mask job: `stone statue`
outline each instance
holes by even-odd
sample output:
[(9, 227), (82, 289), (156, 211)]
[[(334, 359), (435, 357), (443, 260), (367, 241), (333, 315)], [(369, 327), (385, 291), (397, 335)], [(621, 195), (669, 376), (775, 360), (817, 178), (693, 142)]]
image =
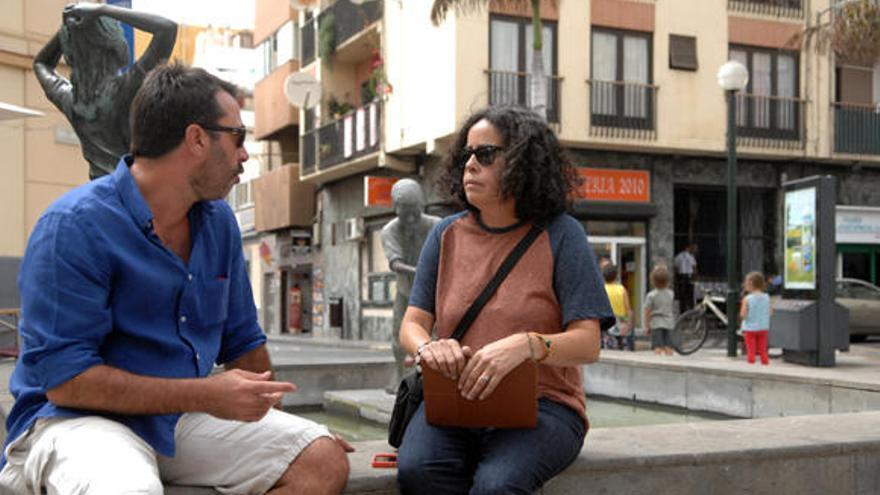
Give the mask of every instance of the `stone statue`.
[(421, 249), (432, 228), (440, 221), (439, 217), (423, 214), (424, 200), (421, 188), (417, 182), (411, 179), (401, 179), (394, 184), (391, 191), (392, 201), (397, 218), (390, 221), (381, 231), (384, 252), (391, 270), (397, 274), (397, 292), (393, 307), (392, 348), (396, 363), (395, 371), (386, 390), (389, 394), (395, 393), (403, 374), (403, 366), (406, 355), (399, 342), (399, 334), (401, 322), (406, 309)]
[[(32, 67), (47, 97), (67, 118), (81, 142), (83, 156), (90, 164), (90, 179), (113, 172), (122, 154), (129, 152), (130, 137), (129, 124), (129, 107), (147, 72), (168, 59), (174, 47), (177, 31), (176, 23), (162, 17), (104, 4), (81, 3), (68, 5), (64, 8), (61, 28), (36, 56)], [(128, 48), (119, 21), (153, 34), (151, 42), (141, 58), (125, 71), (120, 71), (130, 63)], [(70, 80), (55, 71), (62, 55), (70, 67)]]

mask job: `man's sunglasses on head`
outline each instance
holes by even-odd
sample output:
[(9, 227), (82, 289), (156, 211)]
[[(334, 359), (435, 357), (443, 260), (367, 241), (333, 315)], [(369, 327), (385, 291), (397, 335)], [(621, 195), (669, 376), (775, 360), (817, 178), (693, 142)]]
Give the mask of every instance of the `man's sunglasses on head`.
[(462, 164), (466, 164), (472, 155), (476, 156), (476, 160), (483, 166), (491, 166), (494, 162), (499, 152), (503, 151), (505, 149), (499, 146), (486, 144), (488, 145), (479, 145), (475, 147), (465, 146), (460, 153), (460, 159)]

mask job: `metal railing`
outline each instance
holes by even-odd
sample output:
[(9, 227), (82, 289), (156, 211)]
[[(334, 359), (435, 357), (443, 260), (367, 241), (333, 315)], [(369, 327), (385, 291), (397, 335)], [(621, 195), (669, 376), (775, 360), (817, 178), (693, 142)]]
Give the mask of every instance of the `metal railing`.
[(305, 176), (363, 156), (378, 150), (380, 146), (381, 124), (381, 100), (376, 100), (312, 131), (305, 133), (302, 137), (301, 175)]
[(656, 139), (656, 95), (659, 87), (649, 84), (615, 81), (587, 80), (589, 88), (589, 112), (590, 134), (595, 136), (651, 140)]
[(346, 41), (372, 24), (382, 18), (383, 12), (383, 2), (380, 1), (368, 2), (358, 6), (353, 4), (348, 0), (339, 0), (320, 14), (332, 13), (334, 17), (334, 47), (340, 46)]
[(832, 105), (834, 117), (834, 151), (838, 153), (867, 154), (880, 155), (880, 103), (875, 105), (834, 102)]
[(741, 12), (763, 15), (780, 17), (795, 18), (799, 19), (804, 17), (804, 11), (803, 0), (728, 0), (728, 11)]
[[(489, 69), (485, 71), (488, 76), (489, 100), (490, 105), (511, 104), (529, 106), (531, 87), (531, 75), (525, 72), (507, 71)], [(547, 121), (551, 123), (560, 123), (560, 84), (561, 78), (557, 75), (547, 75)]]
[(793, 97), (767, 96), (742, 93), (737, 93), (736, 98), (736, 109), (737, 141), (744, 146), (783, 149), (803, 149), (805, 145), (805, 136), (804, 117), (806, 100)]
[(302, 66), (307, 66), (315, 60), (316, 56), (316, 17), (313, 17), (305, 22), (300, 30), (301, 40), (300, 44), (301, 48)]
[(19, 340), (18, 325), (20, 317), (20, 310), (17, 308), (4, 308), (0, 310), (0, 357), (17, 357), (19, 349)]

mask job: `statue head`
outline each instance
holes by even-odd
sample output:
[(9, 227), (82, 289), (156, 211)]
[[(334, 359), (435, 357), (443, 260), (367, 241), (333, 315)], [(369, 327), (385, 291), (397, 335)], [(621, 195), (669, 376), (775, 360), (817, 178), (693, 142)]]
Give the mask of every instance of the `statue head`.
[(421, 217), (424, 204), (424, 199), (420, 185), (415, 180), (405, 178), (397, 181), (393, 186), (391, 192), (392, 201), (396, 215), (404, 225), (414, 225), (418, 223)]
[(129, 50), (119, 22), (107, 17), (101, 16), (92, 21), (80, 23), (64, 23), (59, 32), (62, 53), (71, 69), (71, 80), (75, 100), (82, 102), (88, 101), (99, 94), (100, 85), (105, 78), (115, 75), (129, 63)]

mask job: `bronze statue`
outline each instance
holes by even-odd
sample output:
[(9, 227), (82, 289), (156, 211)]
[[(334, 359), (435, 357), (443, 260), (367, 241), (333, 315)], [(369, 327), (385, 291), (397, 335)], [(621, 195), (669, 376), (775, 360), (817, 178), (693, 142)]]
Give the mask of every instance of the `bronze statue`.
[[(36, 56), (33, 65), (36, 76), (49, 100), (66, 116), (80, 140), (83, 155), (90, 165), (90, 179), (113, 172), (122, 154), (129, 152), (130, 137), (129, 124), (129, 105), (148, 71), (168, 59), (174, 47), (178, 27), (174, 22), (159, 16), (103, 4), (80, 3), (67, 5), (63, 11), (61, 28)], [(141, 58), (125, 71), (121, 70), (129, 64), (128, 48), (119, 21), (153, 34), (151, 42)], [(70, 81), (55, 70), (63, 54), (70, 70)]]
[(386, 390), (389, 393), (395, 393), (403, 373), (403, 365), (406, 355), (399, 342), (399, 335), (401, 322), (408, 305), (408, 301), (421, 249), (428, 235), (441, 218), (423, 213), (424, 201), (421, 188), (417, 182), (411, 179), (401, 179), (394, 184), (391, 193), (393, 205), (397, 217), (384, 226), (381, 233), (384, 252), (391, 270), (397, 274), (397, 290), (393, 308), (392, 349), (396, 363), (395, 372)]

